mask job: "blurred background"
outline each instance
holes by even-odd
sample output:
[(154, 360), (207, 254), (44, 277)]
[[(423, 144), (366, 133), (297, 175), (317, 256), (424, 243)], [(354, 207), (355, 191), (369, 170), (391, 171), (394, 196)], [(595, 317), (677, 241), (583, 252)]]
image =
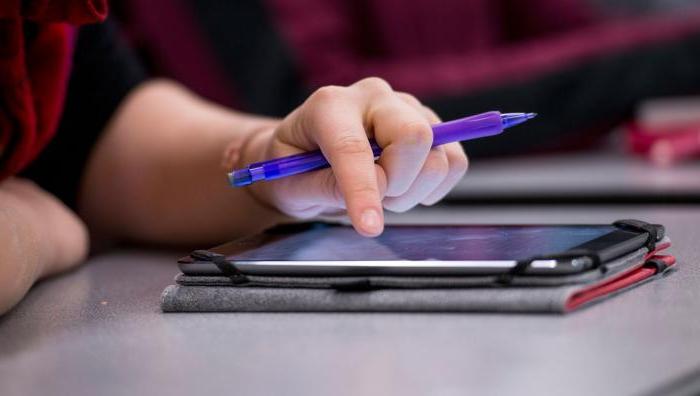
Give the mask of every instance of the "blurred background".
[[(611, 156), (595, 157), (604, 153), (652, 164), (653, 169), (692, 162), (700, 155), (700, 101), (693, 96), (700, 94), (700, 1), (694, 0), (184, 0), (125, 0), (111, 4), (121, 28), (152, 74), (174, 78), (207, 98), (244, 111), (277, 116), (285, 115), (315, 89), (328, 84), (346, 85), (367, 76), (381, 76), (396, 89), (409, 92), (433, 107), (444, 120), (490, 110), (538, 112), (541, 117), (511, 133), (464, 144), (471, 158), (489, 158), (536, 153), (553, 153), (555, 160), (536, 163), (534, 171), (560, 164), (563, 158), (574, 158), (574, 164), (606, 163), (597, 173), (610, 167)], [(664, 191), (678, 179), (682, 190), (695, 189), (700, 197), (700, 169), (680, 178), (663, 170), (661, 185), (651, 185), (642, 170), (630, 173), (629, 164), (607, 184), (614, 188), (618, 179), (635, 178), (638, 191), (659, 187)], [(587, 152), (586, 161), (566, 154)], [(566, 184), (565, 176), (555, 184)]]

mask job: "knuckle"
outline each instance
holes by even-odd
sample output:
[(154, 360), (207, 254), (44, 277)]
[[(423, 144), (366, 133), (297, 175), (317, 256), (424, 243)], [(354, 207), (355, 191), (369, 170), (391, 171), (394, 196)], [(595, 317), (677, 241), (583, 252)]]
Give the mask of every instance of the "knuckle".
[(399, 97), (404, 101), (411, 104), (416, 105), (420, 105), (422, 106), (421, 102), (413, 95), (409, 93), (403, 92), (398, 92)]
[(423, 146), (428, 146), (432, 145), (433, 139), (433, 133), (431, 127), (427, 122), (419, 121), (405, 122), (401, 127), (402, 131), (402, 135), (404, 143), (412, 145)]
[(361, 80), (357, 83), (359, 87), (360, 86), (367, 89), (375, 91), (380, 91), (382, 92), (391, 91), (392, 89), (389, 83), (385, 80), (379, 77), (374, 76), (372, 77), (368, 77)]
[(424, 113), (430, 118), (432, 123), (437, 123), (441, 122), (441, 119), (434, 110), (427, 106), (421, 105), (422, 108)]
[(25, 178), (14, 178), (7, 182), (7, 183), (11, 185), (13, 184), (20, 188), (29, 190), (30, 189), (37, 189), (39, 188), (37, 184), (33, 181)]
[(328, 122), (330, 111), (337, 103), (341, 102), (346, 95), (345, 88), (337, 86), (325, 86), (320, 88), (310, 95), (301, 109), (300, 115), (305, 124), (304, 125), (308, 128), (314, 125), (324, 125)]
[(377, 188), (371, 185), (367, 184), (361, 184), (353, 186), (348, 188), (347, 195), (355, 197), (361, 196), (370, 197), (374, 198), (377, 194)]
[(345, 133), (338, 136), (333, 140), (332, 149), (337, 153), (347, 155), (369, 154), (369, 143), (366, 137), (352, 134)]
[(323, 103), (336, 100), (344, 96), (345, 94), (345, 88), (338, 86), (329, 85), (331, 86), (325, 86), (318, 89), (313, 93), (311, 95), (308, 100), (310, 104)]

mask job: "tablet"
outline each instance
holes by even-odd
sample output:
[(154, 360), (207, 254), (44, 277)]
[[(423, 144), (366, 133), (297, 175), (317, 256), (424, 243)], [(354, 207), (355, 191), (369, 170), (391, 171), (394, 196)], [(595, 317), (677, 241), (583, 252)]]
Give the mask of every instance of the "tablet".
[(350, 226), (322, 223), (311, 223), (279, 227), (259, 235), (241, 239), (207, 250), (195, 252), (179, 261), (180, 268), (186, 275), (213, 275), (225, 273), (240, 273), (254, 275), (324, 276), (376, 275), (452, 275), (497, 274), (506, 273), (525, 260), (529, 262), (525, 274), (556, 275), (576, 273), (587, 270), (594, 265), (591, 255), (580, 252), (592, 252), (603, 263), (640, 248), (647, 242), (648, 233), (605, 224), (589, 225), (388, 225), (380, 236), (373, 238), (361, 237)]

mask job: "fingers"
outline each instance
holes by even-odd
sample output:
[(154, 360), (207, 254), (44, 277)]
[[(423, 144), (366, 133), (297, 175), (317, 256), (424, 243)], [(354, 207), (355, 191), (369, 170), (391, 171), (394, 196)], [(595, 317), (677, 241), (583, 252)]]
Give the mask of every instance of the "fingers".
[(443, 146), (449, 165), (448, 168), (448, 172), (444, 180), (436, 187), (434, 191), (426, 196), (420, 203), (427, 206), (435, 204), (447, 195), (464, 176), (468, 168), (468, 159), (460, 143), (452, 143)]
[[(403, 212), (419, 204), (428, 205), (433, 205), (446, 196), (464, 176), (468, 168), (468, 159), (460, 143), (456, 142), (440, 147), (445, 154), (438, 159), (432, 152), (426, 162), (423, 169), (414, 183), (404, 196), (397, 198), (386, 198), (384, 202), (386, 209), (398, 212)], [(423, 104), (413, 95), (399, 91), (397, 95), (406, 103), (410, 105), (432, 123), (433, 125), (442, 121), (433, 110)], [(447, 174), (441, 172), (444, 168), (444, 157), (447, 162)], [(435, 188), (425, 195), (425, 191), (430, 187)], [(434, 175), (431, 179), (428, 175)], [(426, 175), (422, 174), (425, 170)]]
[[(348, 87), (325, 87), (317, 91), (300, 107), (284, 120), (276, 131), (272, 143), (268, 145), (269, 158), (320, 148), (332, 168), (271, 182), (275, 206), (296, 217), (306, 218), (345, 209), (356, 230), (362, 235), (374, 237), (383, 231), (383, 207), (393, 211), (403, 212), (420, 203), (432, 204), (441, 198), (456, 184), (467, 169), (467, 160), (459, 143), (431, 149), (433, 136), (431, 124), (441, 121), (436, 114), (411, 95), (393, 91), (385, 81), (371, 77)], [(376, 164), (368, 139), (373, 137), (383, 150)]]
[(301, 115), (300, 125), (304, 133), (316, 142), (331, 166), (338, 188), (344, 199), (350, 219), (358, 232), (366, 236), (376, 236), (383, 231), (383, 212), (374, 159), (363, 123), (364, 110), (361, 101), (342, 88), (328, 87), (319, 90), (310, 97)]
[(433, 134), (429, 120), (412, 105), (407, 103), (393, 93), (377, 99), (371, 106), (368, 119), (373, 128), (375, 141), (384, 149), (378, 161), (380, 165), (386, 172), (388, 183), (386, 193), (388, 197), (396, 197), (404, 195), (414, 183), (425, 163), (432, 145)]
[(408, 190), (402, 195), (395, 197), (388, 197), (384, 199), (383, 204), (386, 209), (396, 212), (404, 212), (412, 208), (432, 194), (435, 189), (444, 182), (449, 172), (449, 163), (444, 147), (436, 147), (431, 150), (419, 174)]
[(424, 117), (432, 124), (436, 124), (441, 122), (440, 118), (432, 109), (428, 107), (423, 105), (416, 97), (410, 94), (403, 92), (397, 92), (397, 96), (406, 103), (410, 105), (417, 111), (423, 114)]

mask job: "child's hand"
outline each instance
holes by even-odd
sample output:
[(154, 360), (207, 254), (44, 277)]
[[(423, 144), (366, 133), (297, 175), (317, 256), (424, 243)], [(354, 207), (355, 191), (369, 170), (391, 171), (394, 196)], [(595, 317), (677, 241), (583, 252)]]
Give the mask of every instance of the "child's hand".
[[(437, 116), (411, 95), (394, 91), (383, 79), (367, 78), (347, 87), (323, 87), (313, 94), (275, 128), (253, 137), (246, 150), (256, 160), (271, 159), (320, 148), (331, 164), (332, 168), (267, 182), (254, 184), (248, 187), (258, 199), (293, 217), (308, 218), (324, 214), (334, 214), (346, 210), (356, 230), (364, 236), (376, 236), (383, 231), (383, 207), (394, 212), (403, 212), (419, 204), (432, 205), (448, 193), (466, 172), (468, 160), (460, 144), (454, 143), (432, 148), (432, 132), (430, 124), (440, 122)], [(367, 137), (373, 137), (384, 150), (376, 164)]]

